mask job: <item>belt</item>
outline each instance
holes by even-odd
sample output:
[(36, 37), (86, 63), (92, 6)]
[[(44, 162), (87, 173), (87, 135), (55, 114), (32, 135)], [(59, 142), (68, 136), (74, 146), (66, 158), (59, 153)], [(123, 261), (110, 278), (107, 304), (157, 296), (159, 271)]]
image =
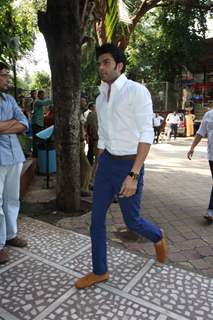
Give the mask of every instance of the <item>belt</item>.
[(106, 154), (110, 156), (112, 159), (119, 160), (135, 160), (136, 158), (136, 154), (124, 155), (113, 155), (110, 153), (105, 149)]

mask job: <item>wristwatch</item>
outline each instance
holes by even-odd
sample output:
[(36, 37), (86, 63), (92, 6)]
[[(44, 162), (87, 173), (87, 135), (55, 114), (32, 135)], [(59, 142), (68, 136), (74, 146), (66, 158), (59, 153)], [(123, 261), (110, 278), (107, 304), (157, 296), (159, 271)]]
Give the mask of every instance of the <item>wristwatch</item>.
[(136, 173), (132, 171), (130, 172), (129, 172), (128, 176), (132, 177), (134, 180), (138, 180), (139, 178), (139, 174)]

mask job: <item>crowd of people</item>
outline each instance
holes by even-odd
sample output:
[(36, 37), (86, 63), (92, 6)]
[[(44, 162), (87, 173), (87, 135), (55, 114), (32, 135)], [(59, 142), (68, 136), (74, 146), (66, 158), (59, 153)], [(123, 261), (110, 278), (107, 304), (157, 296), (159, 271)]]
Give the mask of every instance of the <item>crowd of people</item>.
[[(128, 228), (152, 242), (154, 246), (157, 262), (165, 263), (167, 256), (167, 245), (164, 231), (141, 215), (141, 199), (144, 183), (144, 163), (153, 141), (158, 142), (162, 125), (165, 121), (170, 129), (169, 135), (176, 138), (180, 115), (175, 111), (167, 115), (166, 119), (157, 113), (153, 117), (152, 100), (148, 89), (143, 85), (129, 79), (125, 76), (126, 58), (124, 52), (113, 44), (104, 44), (96, 49), (96, 55), (99, 75), (101, 79), (100, 93), (96, 100), (88, 103), (85, 96), (81, 93), (80, 106), (81, 113), (80, 120), (80, 154), (81, 176), (81, 196), (88, 196), (93, 189), (93, 201), (91, 219), (92, 271), (75, 282), (75, 287), (79, 289), (86, 288), (96, 283), (107, 281), (109, 277), (107, 261), (106, 226), (106, 213), (111, 203), (116, 195), (125, 222)], [(43, 90), (31, 91), (31, 101), (29, 111), (25, 106), (25, 100), (23, 96), (19, 97), (19, 106), (11, 96), (5, 93), (8, 87), (8, 67), (0, 62), (0, 213), (0, 264), (7, 262), (9, 257), (6, 248), (6, 244), (22, 247), (26, 246), (27, 242), (17, 236), (17, 218), (19, 210), (19, 189), (22, 164), (25, 159), (16, 134), (29, 130), (29, 122), (32, 126), (33, 150), (33, 156), (37, 157), (36, 138), (36, 133), (54, 122), (54, 113), (51, 99), (46, 98)], [(212, 173), (213, 167), (212, 145), (213, 141), (213, 111), (209, 111), (205, 116), (201, 126), (187, 155), (191, 159), (194, 149), (203, 137), (207, 135), (209, 150), (209, 162)], [(213, 222), (213, 191), (212, 190), (207, 218)], [(193, 117), (189, 115), (189, 134), (193, 134), (191, 123)], [(85, 144), (89, 145), (86, 153)], [(49, 106), (47, 112), (43, 111)]]
[[(30, 97), (26, 96), (26, 97), (22, 94), (18, 96), (18, 104), (28, 121), (29, 126), (29, 130), (25, 134), (30, 137), (28, 150), (24, 150), (26, 154), (31, 153), (32, 157), (37, 158), (38, 154), (38, 139), (36, 136), (37, 133), (50, 126), (54, 124), (54, 110), (53, 105), (51, 99), (45, 97), (45, 90), (31, 90)], [(23, 140), (23, 136), (21, 136), (20, 139), (21, 143)]]
[(195, 130), (195, 116), (191, 111), (187, 111), (181, 110), (181, 112), (177, 112), (175, 109), (175, 111), (168, 113), (165, 118), (162, 114), (161, 114), (157, 112), (153, 114), (153, 118), (154, 138), (154, 143), (158, 143), (160, 135), (162, 134), (162, 138), (161, 136), (162, 141), (167, 140), (171, 140), (172, 135), (173, 136), (175, 141), (178, 134), (178, 130), (179, 130), (181, 135), (183, 136), (190, 137), (194, 136), (194, 135), (197, 130)]

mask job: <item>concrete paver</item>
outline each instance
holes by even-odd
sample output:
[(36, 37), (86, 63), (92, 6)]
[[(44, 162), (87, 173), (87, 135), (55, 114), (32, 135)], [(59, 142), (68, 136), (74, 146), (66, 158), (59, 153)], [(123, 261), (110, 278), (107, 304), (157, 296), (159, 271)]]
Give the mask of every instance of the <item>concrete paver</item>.
[[(212, 182), (208, 165), (207, 156), (207, 146), (205, 138), (198, 146), (191, 161), (186, 158), (186, 154), (192, 142), (192, 138), (178, 138), (175, 142), (153, 145), (145, 166), (145, 184), (142, 203), (142, 212), (143, 216), (160, 226), (164, 230), (169, 242), (169, 252), (168, 261), (176, 264), (205, 274), (213, 278), (213, 266), (212, 262), (213, 254), (213, 224), (209, 225), (202, 217), (206, 212), (208, 205)], [(110, 208), (107, 216), (108, 234), (108, 238), (115, 243), (120, 244), (128, 249), (137, 251), (149, 256), (154, 255), (153, 245), (142, 238), (137, 236), (130, 232), (125, 231), (126, 229), (118, 204), (113, 203)], [(58, 222), (58, 226), (89, 235), (90, 214), (85, 217), (64, 218)], [(206, 263), (198, 261), (204, 259)]]
[(108, 245), (108, 257), (110, 278), (108, 282), (96, 285), (85, 290), (78, 291), (72, 284), (83, 274), (91, 269), (91, 250), (89, 237), (56, 227), (46, 223), (26, 217), (21, 217), (19, 229), (21, 234), (28, 238), (28, 246), (24, 248), (10, 248), (11, 260), (5, 265), (0, 267), (0, 320), (69, 320), (73, 319), (82, 320), (139, 320), (143, 319), (154, 320), (213, 320), (213, 280), (205, 276), (166, 264), (162, 265), (156, 263), (154, 259), (147, 258), (129, 251), (114, 247)]

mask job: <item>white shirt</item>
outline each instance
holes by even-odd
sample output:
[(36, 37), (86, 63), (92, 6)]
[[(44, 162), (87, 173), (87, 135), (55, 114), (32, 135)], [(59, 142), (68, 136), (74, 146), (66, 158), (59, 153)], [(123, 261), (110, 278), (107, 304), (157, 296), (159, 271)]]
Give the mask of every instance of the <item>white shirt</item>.
[(176, 114), (175, 116), (173, 113), (172, 113), (168, 114), (168, 115), (166, 119), (166, 122), (170, 124), (178, 124), (180, 123), (180, 119), (179, 115)]
[(208, 138), (208, 159), (212, 161), (213, 161), (213, 110), (209, 110), (211, 111), (206, 112), (204, 116), (198, 131), (197, 130), (197, 134), (203, 137), (207, 136)]
[(161, 116), (159, 114), (157, 117), (155, 116), (154, 115), (153, 122), (154, 127), (158, 127), (161, 126), (161, 122), (165, 119)]
[(98, 119), (98, 136), (99, 134), (98, 148), (103, 149), (107, 149), (111, 154), (118, 155), (136, 154), (137, 152), (138, 143), (141, 142), (152, 144), (154, 137), (152, 122), (152, 112), (153, 114), (151, 96), (148, 90), (142, 85), (136, 82), (127, 79), (125, 75), (121, 74), (111, 85), (111, 91), (109, 101), (107, 101), (107, 93), (110, 86), (106, 83), (102, 83), (100, 87), (99, 86), (100, 94), (96, 100), (96, 107)]

